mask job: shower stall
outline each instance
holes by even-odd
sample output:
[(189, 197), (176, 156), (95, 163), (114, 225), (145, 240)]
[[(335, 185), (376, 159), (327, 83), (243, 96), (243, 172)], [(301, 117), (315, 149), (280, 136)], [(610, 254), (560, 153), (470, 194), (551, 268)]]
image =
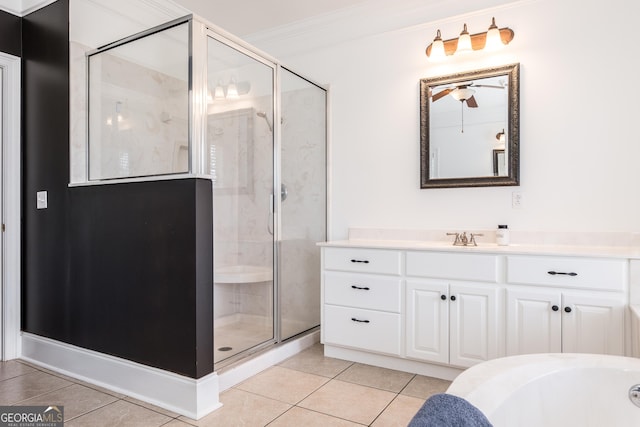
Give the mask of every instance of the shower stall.
[(215, 369), (225, 366), (254, 352), (315, 329), (320, 323), (320, 253), (315, 243), (326, 239), (327, 90), (223, 31), (189, 16), (111, 44), (88, 53), (88, 135), (85, 182), (119, 182), (195, 178), (208, 180), (211, 184), (213, 229), (212, 238), (213, 258), (210, 262), (213, 273), (213, 360)]

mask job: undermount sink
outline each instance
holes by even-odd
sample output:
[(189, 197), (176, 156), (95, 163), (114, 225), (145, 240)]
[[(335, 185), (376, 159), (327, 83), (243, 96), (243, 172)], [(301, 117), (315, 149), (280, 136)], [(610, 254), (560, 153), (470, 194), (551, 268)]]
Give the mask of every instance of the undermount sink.
[(215, 269), (214, 280), (217, 283), (244, 283), (267, 282), (273, 280), (273, 273), (271, 268), (263, 266), (247, 265), (234, 265), (230, 266), (220, 267)]

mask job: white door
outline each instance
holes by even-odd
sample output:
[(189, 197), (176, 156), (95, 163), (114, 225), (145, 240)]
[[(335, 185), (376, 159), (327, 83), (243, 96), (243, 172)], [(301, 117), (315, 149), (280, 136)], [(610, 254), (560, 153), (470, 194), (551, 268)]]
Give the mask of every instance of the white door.
[(406, 287), (407, 298), (406, 303), (407, 316), (406, 321), (407, 346), (406, 353), (408, 357), (429, 361), (444, 363), (449, 363), (449, 305), (448, 284), (434, 284), (422, 282), (414, 282), (408, 281)]
[(591, 293), (587, 294), (576, 292), (564, 292), (563, 297), (562, 327), (563, 343), (563, 352), (571, 352), (624, 355), (624, 320), (625, 304), (623, 295), (614, 295), (602, 293), (598, 294)]
[(451, 284), (450, 289), (450, 318), (449, 322), (450, 348), (450, 363), (457, 366), (468, 367), (487, 360), (499, 357), (499, 327), (502, 311), (499, 307), (499, 295), (500, 289), (496, 286)]
[[(5, 340), (4, 333), (4, 312), (3, 308), (4, 304), (3, 298), (4, 292), (4, 274), (3, 270), (4, 258), (4, 231), (5, 226), (4, 211), (4, 206), (3, 159), (2, 157), (5, 143), (4, 140), (4, 109), (3, 111), (4, 99), (3, 89), (4, 85), (3, 76), (4, 71), (2, 67), (0, 67), (0, 221), (1, 225), (0, 234), (0, 331), (2, 331), (0, 338), (0, 356), (5, 354), (4, 344)], [(4, 360), (4, 355), (0, 358)]]
[(508, 356), (513, 355), (537, 353), (556, 353), (562, 351), (562, 341), (561, 328), (562, 316), (560, 311), (562, 299), (560, 291), (525, 288), (518, 287), (507, 289), (507, 316), (506, 351)]
[(20, 355), (20, 190), (20, 58), (0, 52), (0, 217), (1, 221), (0, 242), (0, 291), (1, 298), (0, 302), (1, 360), (7, 360), (15, 358)]

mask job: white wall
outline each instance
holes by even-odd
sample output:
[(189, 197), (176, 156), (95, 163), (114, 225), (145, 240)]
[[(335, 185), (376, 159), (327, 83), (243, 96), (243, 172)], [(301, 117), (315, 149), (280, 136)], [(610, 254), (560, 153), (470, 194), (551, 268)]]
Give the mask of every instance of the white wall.
[[(504, 223), (517, 230), (578, 231), (640, 231), (640, 137), (636, 129), (640, 107), (640, 85), (637, 61), (636, 14), (628, 1), (534, 0), (517, 3), (350, 41), (321, 49), (309, 49), (302, 55), (283, 57), (276, 49), (269, 52), (314, 80), (331, 85), (331, 238), (345, 238), (350, 226), (441, 229), (488, 228)], [(450, 189), (419, 189), (419, 79), (514, 62), (521, 62), (521, 187)], [(492, 56), (476, 53), (464, 60), (451, 58), (441, 65), (430, 64), (423, 52), (439, 27), (445, 39), (456, 37), (465, 21), (472, 33), (484, 31), (488, 26), (493, 15), (500, 27), (508, 26), (515, 31), (515, 39), (499, 54)], [(513, 190), (523, 192), (523, 208), (514, 210), (510, 204)]]

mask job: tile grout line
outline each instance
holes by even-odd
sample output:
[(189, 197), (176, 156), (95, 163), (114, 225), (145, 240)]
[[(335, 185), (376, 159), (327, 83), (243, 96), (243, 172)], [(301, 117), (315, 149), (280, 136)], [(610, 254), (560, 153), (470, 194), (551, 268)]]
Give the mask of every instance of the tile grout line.
[(414, 374), (412, 377), (398, 393), (398, 395), (402, 394), (402, 393), (408, 386), (418, 375), (419, 374)]
[(69, 382), (70, 384), (63, 387), (53, 389), (44, 393), (38, 394), (22, 400), (12, 403), (11, 406), (51, 393), (69, 388), (75, 385), (87, 388), (115, 399), (114, 401), (104, 404), (65, 420), (65, 422), (76, 419), (106, 407), (122, 401), (156, 413), (169, 418), (166, 424), (178, 419), (180, 415), (176, 416), (169, 415), (127, 399), (132, 397), (125, 395), (122, 397), (107, 392), (103, 389), (94, 388), (90, 383), (79, 382), (76, 379), (44, 370), (21, 361), (16, 361), (35, 370), (33, 372), (29, 372), (1, 380), (0, 382), (39, 372), (40, 373)]
[(391, 405), (400, 395), (398, 392), (394, 397), (378, 414), (372, 421), (369, 425), (370, 426), (372, 426), (375, 422)]

